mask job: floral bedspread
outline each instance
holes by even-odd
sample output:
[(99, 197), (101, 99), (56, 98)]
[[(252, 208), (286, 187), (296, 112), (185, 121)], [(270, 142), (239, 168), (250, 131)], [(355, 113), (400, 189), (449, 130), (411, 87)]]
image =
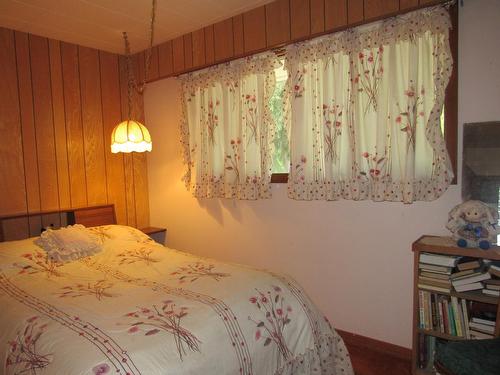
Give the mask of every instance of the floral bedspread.
[(89, 228), (101, 241), (103, 250), (96, 255), (63, 264), (48, 261), (43, 250), (34, 244), (34, 239), (0, 243), (0, 352), (1, 374), (141, 374), (145, 375), (166, 374), (336, 374), (353, 375), (351, 363), (342, 340), (295, 282), (287, 277), (246, 267), (223, 263), (167, 248), (156, 243), (135, 229), (118, 226)]

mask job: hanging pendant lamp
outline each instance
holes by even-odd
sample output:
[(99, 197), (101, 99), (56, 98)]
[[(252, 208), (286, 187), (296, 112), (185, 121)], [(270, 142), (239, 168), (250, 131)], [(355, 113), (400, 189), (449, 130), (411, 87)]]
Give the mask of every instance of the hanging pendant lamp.
[(146, 82), (150, 66), (153, 41), (153, 35), (156, 6), (156, 0), (152, 0), (151, 24), (150, 29), (150, 42), (148, 51), (146, 53), (145, 73), (143, 82), (139, 85), (132, 73), (132, 62), (130, 54), (130, 46), (126, 32), (123, 32), (124, 43), (125, 45), (126, 67), (128, 86), (128, 115), (127, 120), (121, 122), (113, 129), (111, 137), (111, 153), (149, 152), (152, 150), (152, 141), (148, 129), (140, 122), (132, 119), (132, 91), (134, 88), (138, 94), (142, 95), (145, 88)]

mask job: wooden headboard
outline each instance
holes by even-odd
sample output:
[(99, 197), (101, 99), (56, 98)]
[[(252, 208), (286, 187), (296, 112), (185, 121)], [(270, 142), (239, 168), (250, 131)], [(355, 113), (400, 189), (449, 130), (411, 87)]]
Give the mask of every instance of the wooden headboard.
[(114, 205), (103, 205), (101, 206), (88, 207), (64, 210), (39, 212), (33, 213), (12, 215), (0, 217), (0, 242), (5, 241), (22, 239), (39, 235), (45, 227), (52, 227), (56, 228), (74, 224), (81, 224), (87, 227), (112, 224), (116, 224), (116, 218)]

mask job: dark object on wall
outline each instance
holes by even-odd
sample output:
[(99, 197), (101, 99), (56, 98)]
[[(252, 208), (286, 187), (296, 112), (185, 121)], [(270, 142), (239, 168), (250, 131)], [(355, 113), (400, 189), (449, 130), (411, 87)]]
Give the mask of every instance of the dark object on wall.
[(495, 208), (499, 209), (500, 181), (500, 122), (485, 122), (481, 123), (470, 123), (464, 125), (463, 146), (462, 192), (462, 200), (480, 200)]

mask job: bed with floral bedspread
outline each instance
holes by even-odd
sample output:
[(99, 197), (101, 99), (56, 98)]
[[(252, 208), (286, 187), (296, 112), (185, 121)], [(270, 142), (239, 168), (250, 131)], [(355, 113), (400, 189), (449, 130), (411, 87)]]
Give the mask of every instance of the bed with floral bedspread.
[(353, 375), (351, 363), (343, 341), (296, 283), (290, 278), (265, 271), (215, 261), (167, 248), (154, 242), (137, 230), (127, 227), (111, 225), (86, 229), (99, 241), (102, 250), (94, 255), (63, 263), (51, 261), (43, 249), (36, 245), (34, 238), (0, 243), (0, 356), (2, 374), (135, 374), (151, 375), (160, 374), (332, 374)]

